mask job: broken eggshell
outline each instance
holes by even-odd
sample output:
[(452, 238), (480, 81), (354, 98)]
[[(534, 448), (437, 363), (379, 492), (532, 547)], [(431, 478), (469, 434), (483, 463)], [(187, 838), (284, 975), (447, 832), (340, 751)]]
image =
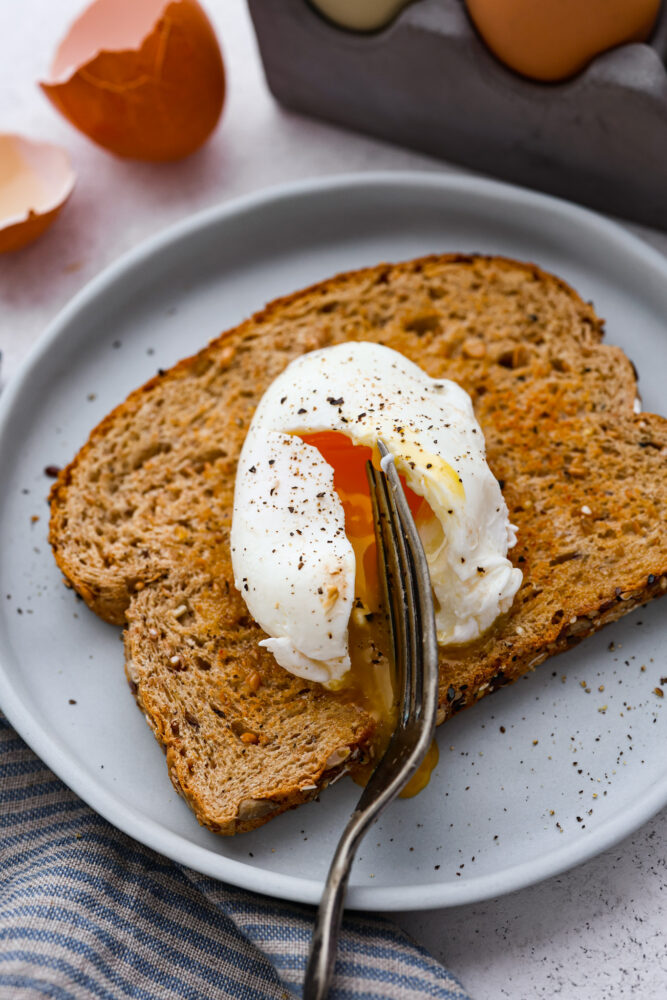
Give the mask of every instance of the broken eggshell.
[(21, 249), (39, 237), (54, 221), (73, 190), (76, 178), (68, 156), (63, 149), (51, 144), (28, 139), (17, 134), (0, 134), (0, 253)]
[(196, 0), (95, 0), (73, 23), (54, 56), (50, 79), (39, 84), (50, 100), (68, 120), (97, 144), (122, 157), (159, 161), (179, 159), (195, 151), (207, 139), (219, 119), (225, 95), (225, 76), (220, 48), (208, 18)]

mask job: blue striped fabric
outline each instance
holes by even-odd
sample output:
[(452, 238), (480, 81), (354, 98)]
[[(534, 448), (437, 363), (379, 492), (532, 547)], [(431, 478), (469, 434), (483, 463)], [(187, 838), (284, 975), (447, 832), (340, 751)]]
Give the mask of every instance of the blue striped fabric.
[[(284, 1000), (299, 996), (312, 927), (312, 909), (241, 891), (174, 864), (117, 831), (66, 788), (31, 751), (0, 714), (0, 1000), (30, 1000), (47, 997), (59, 1000)], [(466, 993), (452, 975), (394, 925), (379, 918), (350, 914), (345, 919), (331, 1000), (419, 1000), (468, 1000)]]

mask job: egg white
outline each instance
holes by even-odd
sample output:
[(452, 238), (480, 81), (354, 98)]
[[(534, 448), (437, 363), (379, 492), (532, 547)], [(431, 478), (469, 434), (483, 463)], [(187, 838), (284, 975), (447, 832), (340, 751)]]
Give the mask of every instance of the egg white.
[(354, 600), (355, 554), (345, 534), (343, 506), (333, 486), (333, 471), (317, 449), (303, 442), (297, 435), (332, 430), (343, 433), (356, 444), (373, 447), (379, 436), (385, 442), (409, 488), (426, 499), (433, 513), (416, 517), (435, 591), (437, 638), (441, 645), (466, 643), (480, 636), (510, 605), (523, 577), (506, 556), (516, 537), (498, 484), (486, 464), (484, 439), (467, 393), (453, 381), (432, 378), (397, 352), (377, 344), (356, 341), (309, 353), (293, 361), (265, 392), (254, 415), (240, 456), (235, 492), (231, 540), (235, 584), (242, 593), (251, 614), (269, 637), (262, 641), (283, 667), (298, 675), (335, 687), (349, 668), (348, 624)]

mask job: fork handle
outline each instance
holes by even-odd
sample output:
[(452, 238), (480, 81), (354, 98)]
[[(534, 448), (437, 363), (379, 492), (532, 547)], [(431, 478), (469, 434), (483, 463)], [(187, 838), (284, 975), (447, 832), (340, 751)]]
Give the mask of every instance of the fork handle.
[(333, 858), (316, 917), (309, 957), (304, 980), (303, 1000), (326, 1000), (334, 969), (336, 956), (336, 946), (342, 919), (346, 889), (357, 847), (366, 828), (366, 818), (358, 808), (349, 820)]

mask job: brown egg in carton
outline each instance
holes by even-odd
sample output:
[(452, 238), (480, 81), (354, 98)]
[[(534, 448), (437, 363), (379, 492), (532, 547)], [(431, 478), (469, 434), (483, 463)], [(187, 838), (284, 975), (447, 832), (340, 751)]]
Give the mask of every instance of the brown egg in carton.
[(571, 199), (603, 211), (657, 227), (667, 228), (667, 65), (667, 9), (662, 8), (648, 41), (623, 44), (595, 56), (579, 73), (561, 82), (543, 83), (527, 79), (503, 65), (486, 46), (472, 24), (462, 0), (414, 0), (381, 29), (369, 33), (342, 28), (328, 20), (305, 0), (248, 0), (269, 87), (276, 98), (287, 107), (511, 181)]

